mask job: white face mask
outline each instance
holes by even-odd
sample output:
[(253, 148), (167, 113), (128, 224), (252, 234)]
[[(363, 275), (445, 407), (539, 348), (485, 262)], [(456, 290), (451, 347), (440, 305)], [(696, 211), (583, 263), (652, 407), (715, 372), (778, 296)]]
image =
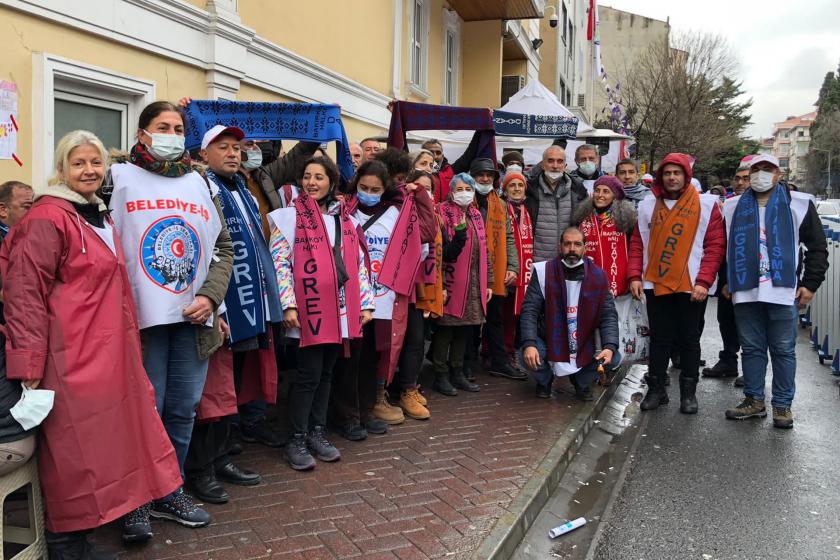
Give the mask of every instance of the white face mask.
[(244, 152), (247, 156), (247, 161), (243, 161), (242, 164), (243, 168), (247, 170), (252, 170), (257, 168), (262, 165), (262, 152), (259, 148), (251, 150), (247, 150)]
[(153, 133), (143, 130), (152, 140), (152, 145), (147, 148), (149, 152), (158, 159), (166, 161), (172, 161), (180, 159), (185, 149), (185, 137), (180, 135), (174, 134)]
[(750, 185), (751, 189), (757, 192), (765, 192), (771, 189), (774, 185), (774, 173), (766, 171), (757, 171), (750, 174)]
[(580, 171), (583, 175), (589, 176), (593, 175), (596, 171), (597, 167), (595, 163), (590, 161), (586, 161), (580, 163), (578, 167)]
[(23, 388), (21, 399), (9, 410), (12, 416), (25, 430), (29, 430), (41, 424), (47, 416), (53, 407), (54, 395), (54, 391), (42, 389), (30, 389), (22, 384)]
[(476, 183), (476, 189), (480, 194), (485, 195), (489, 194), (489, 192), (493, 189), (493, 185), (492, 183), (485, 185), (480, 183)]
[(584, 263), (583, 257), (579, 257), (575, 261), (573, 256), (568, 261), (567, 258), (563, 258), (563, 262), (566, 267), (571, 268), (576, 268)]
[(556, 171), (545, 171), (544, 173), (547, 178), (552, 182), (554, 182), (558, 180), (562, 177), (563, 173), (563, 172), (559, 171), (555, 172)]
[(471, 191), (460, 191), (453, 194), (453, 198), (454, 202), (463, 208), (469, 206), (473, 202), (475, 195), (475, 191), (469, 190)]
[(522, 173), (522, 168), (520, 165), (516, 164), (512, 164), (506, 167), (506, 172), (511, 173)]

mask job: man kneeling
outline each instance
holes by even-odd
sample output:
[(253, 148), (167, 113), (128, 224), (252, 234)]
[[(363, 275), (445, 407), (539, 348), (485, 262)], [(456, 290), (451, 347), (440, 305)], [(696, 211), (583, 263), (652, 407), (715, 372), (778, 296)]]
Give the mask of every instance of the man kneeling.
[[(532, 370), (537, 382), (537, 396), (543, 398), (551, 397), (551, 386), (554, 376), (569, 376), (580, 400), (593, 400), (591, 386), (596, 377), (597, 362), (602, 359), (607, 368), (617, 366), (619, 357), (612, 363), (618, 347), (619, 335), (617, 312), (605, 273), (586, 257), (584, 235), (578, 228), (570, 227), (565, 230), (561, 237), (559, 256), (549, 261), (534, 263), (533, 272), (522, 307), (520, 330), (522, 342), (522, 358), (525, 366)], [(600, 329), (602, 349), (596, 356), (595, 329)]]

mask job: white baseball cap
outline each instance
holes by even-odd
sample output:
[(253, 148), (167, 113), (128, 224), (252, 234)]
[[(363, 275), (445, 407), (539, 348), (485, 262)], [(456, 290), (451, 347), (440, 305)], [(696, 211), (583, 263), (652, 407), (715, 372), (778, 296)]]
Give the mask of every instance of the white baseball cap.
[(770, 154), (758, 154), (749, 159), (749, 164), (750, 168), (761, 162), (766, 162), (770, 163), (776, 167), (780, 169), (780, 164), (778, 158)]
[(245, 137), (245, 133), (240, 128), (233, 126), (226, 126), (219, 124), (217, 124), (206, 132), (202, 140), (201, 149), (205, 149), (220, 136), (224, 134), (229, 134), (234, 136), (237, 140), (241, 140)]

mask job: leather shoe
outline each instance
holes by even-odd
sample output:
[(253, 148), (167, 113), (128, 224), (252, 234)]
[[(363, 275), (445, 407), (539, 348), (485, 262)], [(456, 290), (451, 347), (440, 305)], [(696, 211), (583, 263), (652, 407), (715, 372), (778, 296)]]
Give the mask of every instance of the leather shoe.
[(187, 478), (187, 485), (191, 493), (200, 501), (215, 504), (223, 504), (227, 503), (229, 499), (229, 495), (223, 486), (216, 479), (215, 474), (203, 474), (196, 476)]
[(229, 462), (223, 466), (215, 469), (216, 476), (221, 480), (228, 483), (244, 486), (253, 486), (261, 483), (261, 476), (256, 472), (246, 469), (238, 468), (233, 462)]

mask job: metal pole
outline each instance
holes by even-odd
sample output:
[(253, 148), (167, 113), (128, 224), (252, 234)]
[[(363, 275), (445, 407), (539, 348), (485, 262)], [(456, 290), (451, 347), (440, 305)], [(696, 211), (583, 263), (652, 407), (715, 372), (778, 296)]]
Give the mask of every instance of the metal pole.
[(832, 152), (828, 149), (828, 177), (826, 191), (827, 189), (827, 198), (831, 198), (832, 193), (831, 178), (831, 166)]

